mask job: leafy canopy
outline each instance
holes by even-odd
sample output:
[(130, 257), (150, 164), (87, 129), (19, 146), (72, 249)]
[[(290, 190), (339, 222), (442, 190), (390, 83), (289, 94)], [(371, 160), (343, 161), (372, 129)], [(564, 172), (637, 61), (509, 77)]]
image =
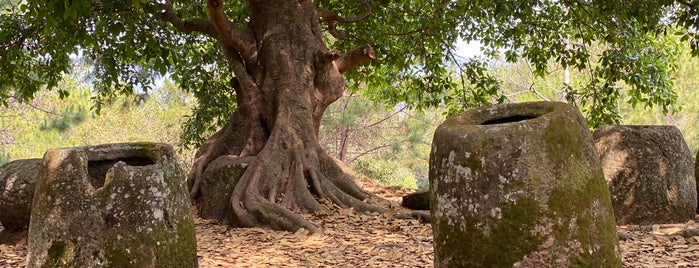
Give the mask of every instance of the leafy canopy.
[[(360, 91), (373, 100), (393, 105), (403, 102), (413, 108), (421, 109), (445, 104), (454, 112), (480, 105), (507, 100), (500, 90), (500, 81), (490, 74), (490, 59), (503, 57), (508, 63), (527, 57), (537, 75), (545, 77), (551, 64), (575, 69), (587, 76), (585, 82), (566, 85), (567, 100), (581, 106), (593, 125), (618, 121), (617, 102), (622, 90), (628, 89), (631, 103), (660, 107), (666, 112), (672, 110), (677, 100), (671, 77), (677, 55), (676, 35), (689, 42), (695, 56), (699, 54), (699, 42), (696, 37), (699, 1), (642, 0), (633, 2), (598, 0), (560, 1), (556, 0), (516, 1), (413, 0), (407, 1), (369, 0), (361, 1), (317, 0), (316, 5), (348, 18), (368, 12), (372, 14), (360, 22), (324, 24), (325, 30), (335, 30), (326, 39), (329, 48), (344, 52), (365, 44), (373, 45), (377, 59), (345, 74), (350, 90)], [(97, 110), (105, 99), (116, 94), (127, 94), (150, 89), (155, 78), (168, 74), (183, 89), (195, 95), (199, 102), (188, 122), (183, 137), (191, 145), (201, 143), (203, 136), (226, 122), (235, 105), (235, 95), (227, 83), (233, 77), (215, 40), (199, 33), (187, 32), (164, 21), (164, 15), (171, 1), (123, 0), (2, 0), (0, 5), (0, 99), (4, 102), (11, 97), (22, 100), (31, 100), (42, 87), (56, 88), (62, 97), (68, 93), (57, 86), (63, 75), (70, 73), (77, 56), (91, 63), (91, 84)], [(172, 13), (180, 19), (193, 22), (208, 20), (205, 1), (172, 2)], [(247, 2), (234, 0), (225, 2), (227, 16), (243, 28), (248, 20)], [(457, 40), (476, 41), (482, 44), (484, 57), (464, 59), (455, 54)]]

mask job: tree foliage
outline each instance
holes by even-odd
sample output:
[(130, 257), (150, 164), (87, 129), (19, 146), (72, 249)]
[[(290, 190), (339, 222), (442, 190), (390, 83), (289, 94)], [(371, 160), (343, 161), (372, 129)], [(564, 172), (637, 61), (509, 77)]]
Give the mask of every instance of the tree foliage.
[[(527, 58), (537, 76), (545, 76), (551, 63), (586, 73), (589, 78), (580, 84), (565, 84), (566, 100), (581, 106), (593, 124), (617, 121), (617, 101), (626, 83), (632, 105), (638, 103), (670, 110), (677, 98), (670, 79), (676, 53), (673, 44), (664, 42), (669, 34), (679, 34), (695, 48), (696, 2), (639, 0), (631, 5), (624, 1), (465, 1), (305, 0), (207, 1), (188, 3), (165, 0), (100, 0), (44, 1), (28, 0), (5, 2), (0, 18), (0, 100), (15, 99), (27, 102), (43, 87), (56, 88), (59, 96), (66, 97), (68, 92), (57, 86), (62, 76), (71, 72), (75, 57), (90, 63), (90, 83), (97, 111), (116, 94), (146, 94), (158, 77), (169, 74), (181, 88), (197, 97), (197, 103), (183, 135), (187, 145), (200, 145), (187, 181), (195, 202), (208, 202), (205, 191), (211, 175), (228, 167), (211, 165), (216, 159), (251, 162), (232, 188), (225, 211), (215, 210), (205, 216), (225, 220), (236, 226), (261, 226), (290, 230), (305, 228), (313, 232), (320, 230), (300, 214), (326, 211), (325, 199), (340, 207), (352, 207), (362, 211), (387, 212), (387, 208), (373, 202), (338, 163), (330, 157), (318, 141), (323, 112), (349, 88), (375, 100), (419, 110), (444, 104), (454, 112), (470, 107), (506, 100), (501, 91), (501, 81), (491, 74), (489, 59), (503, 54), (507, 63)], [(483, 43), (484, 58), (460, 59), (453, 52), (459, 39)]]
[[(385, 1), (346, 1), (322, 0), (315, 3), (318, 7), (346, 17), (344, 21), (325, 18), (326, 42), (329, 48), (344, 52), (365, 44), (373, 45), (377, 59), (345, 74), (351, 90), (360, 90), (371, 99), (391, 104), (404, 103), (418, 109), (446, 104), (454, 112), (470, 107), (505, 100), (500, 89), (502, 82), (487, 72), (489, 60), (502, 54), (509, 63), (525, 57), (539, 76), (546, 75), (550, 61), (589, 74), (589, 80), (579, 84), (565, 85), (567, 100), (582, 106), (593, 124), (618, 121), (616, 102), (622, 89), (621, 82), (630, 86), (628, 94), (632, 104), (659, 106), (665, 111), (671, 110), (677, 99), (670, 76), (674, 66), (675, 46), (664, 41), (667, 34), (677, 34), (690, 43), (694, 55), (699, 49), (696, 33), (698, 1), (639, 1), (629, 4), (624, 1)], [(181, 88), (193, 94), (200, 100), (182, 137), (193, 145), (203, 142), (202, 136), (213, 131), (226, 122), (235, 105), (235, 93), (229, 89), (230, 72), (216, 40), (204, 34), (193, 33), (192, 25), (206, 25), (209, 21), (206, 4), (201, 2), (187, 3), (139, 0), (9, 1), (2, 1), (0, 20), (0, 98), (4, 103), (11, 97), (25, 101), (33, 98), (41, 87), (56, 88), (62, 97), (68, 93), (56, 87), (63, 74), (71, 72), (71, 55), (81, 55), (90, 61), (97, 109), (109, 97), (118, 93), (129, 94), (151, 88), (154, 78), (169, 72)], [(455, 54), (455, 44), (458, 39), (481, 42), (486, 57), (463, 59)], [(248, 21), (249, 11), (246, 1), (231, 1), (225, 5), (225, 14), (241, 25)]]
[(696, 90), (699, 85), (699, 60), (695, 57), (691, 57), (692, 50), (687, 46), (683, 46), (678, 57), (677, 69), (673, 77), (674, 83), (678, 94), (681, 111), (670, 115), (665, 114), (657, 107), (643, 110), (635, 109), (630, 105), (620, 105), (620, 112), (623, 121), (629, 124), (654, 125), (676, 125), (682, 133), (689, 148), (692, 153), (692, 157), (696, 157), (696, 153), (699, 149), (699, 91)]

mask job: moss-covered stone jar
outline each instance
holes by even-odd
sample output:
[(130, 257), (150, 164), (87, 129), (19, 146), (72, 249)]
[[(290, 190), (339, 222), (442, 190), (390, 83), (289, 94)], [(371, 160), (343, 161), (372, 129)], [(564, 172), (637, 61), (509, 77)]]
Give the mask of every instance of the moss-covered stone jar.
[(196, 241), (188, 194), (185, 184), (185, 179), (177, 158), (171, 146), (157, 143), (122, 143), (48, 150), (45, 154), (38, 174), (29, 229), (27, 267), (197, 267)]
[(232, 218), (230, 206), (231, 195), (235, 186), (247, 168), (254, 158), (250, 156), (244, 157), (239, 157), (231, 155), (224, 155), (209, 163), (202, 175), (203, 179), (200, 187), (202, 193), (195, 198), (200, 218), (217, 220), (229, 225), (236, 220)]
[(435, 267), (621, 267), (615, 221), (609, 193), (588, 127), (578, 109), (568, 104), (555, 102), (531, 102), (525, 103), (496, 105), (470, 110), (447, 119), (435, 132), (430, 159), (429, 175), (432, 224), (434, 235)]

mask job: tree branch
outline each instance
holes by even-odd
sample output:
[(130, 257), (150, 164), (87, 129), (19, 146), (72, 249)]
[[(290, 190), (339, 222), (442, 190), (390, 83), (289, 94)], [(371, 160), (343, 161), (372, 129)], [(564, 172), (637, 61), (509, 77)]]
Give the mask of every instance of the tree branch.
[[(348, 161), (346, 163), (348, 164), (353, 162), (362, 157), (375, 152), (392, 146), (392, 144), (384, 144), (369, 149), (365, 151), (359, 153), (352, 158)], [(402, 143), (409, 142), (408, 138), (403, 140), (397, 141), (397, 143)], [(429, 146), (430, 145), (426, 143), (422, 143), (424, 144)]]
[(320, 7), (316, 7), (319, 17), (320, 17), (329, 21), (336, 21), (342, 23), (352, 23), (359, 22), (366, 19), (372, 14), (372, 10), (371, 6), (368, 2), (360, 0), (359, 2), (367, 9), (367, 12), (359, 16), (352, 18), (346, 18), (326, 9)]
[(340, 56), (338, 59), (334, 60), (339, 72), (342, 73), (375, 58), (374, 49), (369, 45), (364, 45), (353, 50)]
[(239, 27), (234, 23), (227, 19), (223, 8), (223, 0), (208, 0), (207, 2), (208, 12), (211, 18), (212, 23), (218, 32), (222, 41), (231, 46), (240, 53), (244, 60), (248, 63), (254, 62), (254, 58), (256, 53), (254, 38), (252, 33)]
[(391, 144), (384, 144), (370, 149), (366, 151), (360, 153), (352, 158), (348, 161), (345, 163), (351, 163), (364, 156), (370, 154), (374, 152), (391, 146)]
[(171, 0), (165, 0), (165, 11), (161, 12), (153, 12), (155, 16), (159, 19), (170, 23), (178, 30), (183, 33), (187, 33), (198, 32), (203, 33), (211, 37), (216, 38), (218, 35), (211, 21), (202, 18), (183, 20), (173, 11), (173, 6)]
[(393, 117), (398, 114), (403, 112), (403, 111), (409, 106), (405, 105), (398, 110), (384, 118), (379, 120), (378, 121), (368, 125), (365, 125), (364, 128), (370, 128), (382, 123), (383, 122)]
[(362, 21), (369, 17), (372, 13), (372, 9), (370, 4), (363, 0), (359, 0), (360, 4), (368, 10), (363, 14), (353, 18), (346, 18), (341, 16), (336, 13), (326, 9), (320, 7), (316, 7), (316, 10), (319, 17), (324, 19), (327, 23), (328, 27), (328, 32), (334, 37), (338, 39), (346, 39), (347, 37), (346, 33), (342, 30), (338, 30), (335, 26), (335, 22), (344, 23), (353, 23)]
[[(229, 45), (223, 44), (223, 50), (230, 67), (235, 75), (236, 80), (239, 85), (243, 89), (257, 88), (251, 76), (246, 69), (240, 56), (234, 48)], [(243, 98), (247, 97), (247, 93), (242, 90), (239, 93), (238, 91), (239, 98)]]
[(26, 38), (23, 36), (19, 38), (18, 38), (15, 40), (10, 42), (4, 43), (0, 43), (0, 48), (4, 49), (8, 49), (14, 47), (23, 47), (25, 43)]

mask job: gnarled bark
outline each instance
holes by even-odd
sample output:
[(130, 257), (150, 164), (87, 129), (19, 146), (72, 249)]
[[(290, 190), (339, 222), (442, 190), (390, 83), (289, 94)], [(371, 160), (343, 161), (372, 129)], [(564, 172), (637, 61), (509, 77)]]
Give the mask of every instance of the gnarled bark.
[[(228, 124), (208, 139), (198, 152), (188, 180), (191, 196), (196, 199), (200, 196), (200, 188), (203, 173), (209, 163), (225, 155), (254, 157), (233, 189), (230, 199), (230, 219), (232, 224), (239, 226), (267, 226), (275, 229), (292, 230), (304, 228), (314, 232), (320, 231), (317, 227), (302, 217), (302, 213), (312, 213), (327, 210), (323, 202), (328, 201), (341, 207), (353, 207), (358, 210), (383, 212), (388, 209), (366, 202), (369, 195), (359, 188), (354, 182), (321, 147), (317, 141), (321, 118), (326, 108), (341, 96), (345, 88), (341, 73), (374, 58), (373, 49), (367, 45), (343, 54), (329, 51), (323, 41), (318, 12), (312, 1), (249, 1), (251, 19), (246, 30), (239, 28), (225, 17), (222, 1), (209, 0), (208, 5), (211, 22), (219, 34), (219, 41), (235, 77), (231, 83), (236, 92), (238, 108), (232, 115)], [(402, 216), (410, 216), (417, 213), (409, 213)]]

